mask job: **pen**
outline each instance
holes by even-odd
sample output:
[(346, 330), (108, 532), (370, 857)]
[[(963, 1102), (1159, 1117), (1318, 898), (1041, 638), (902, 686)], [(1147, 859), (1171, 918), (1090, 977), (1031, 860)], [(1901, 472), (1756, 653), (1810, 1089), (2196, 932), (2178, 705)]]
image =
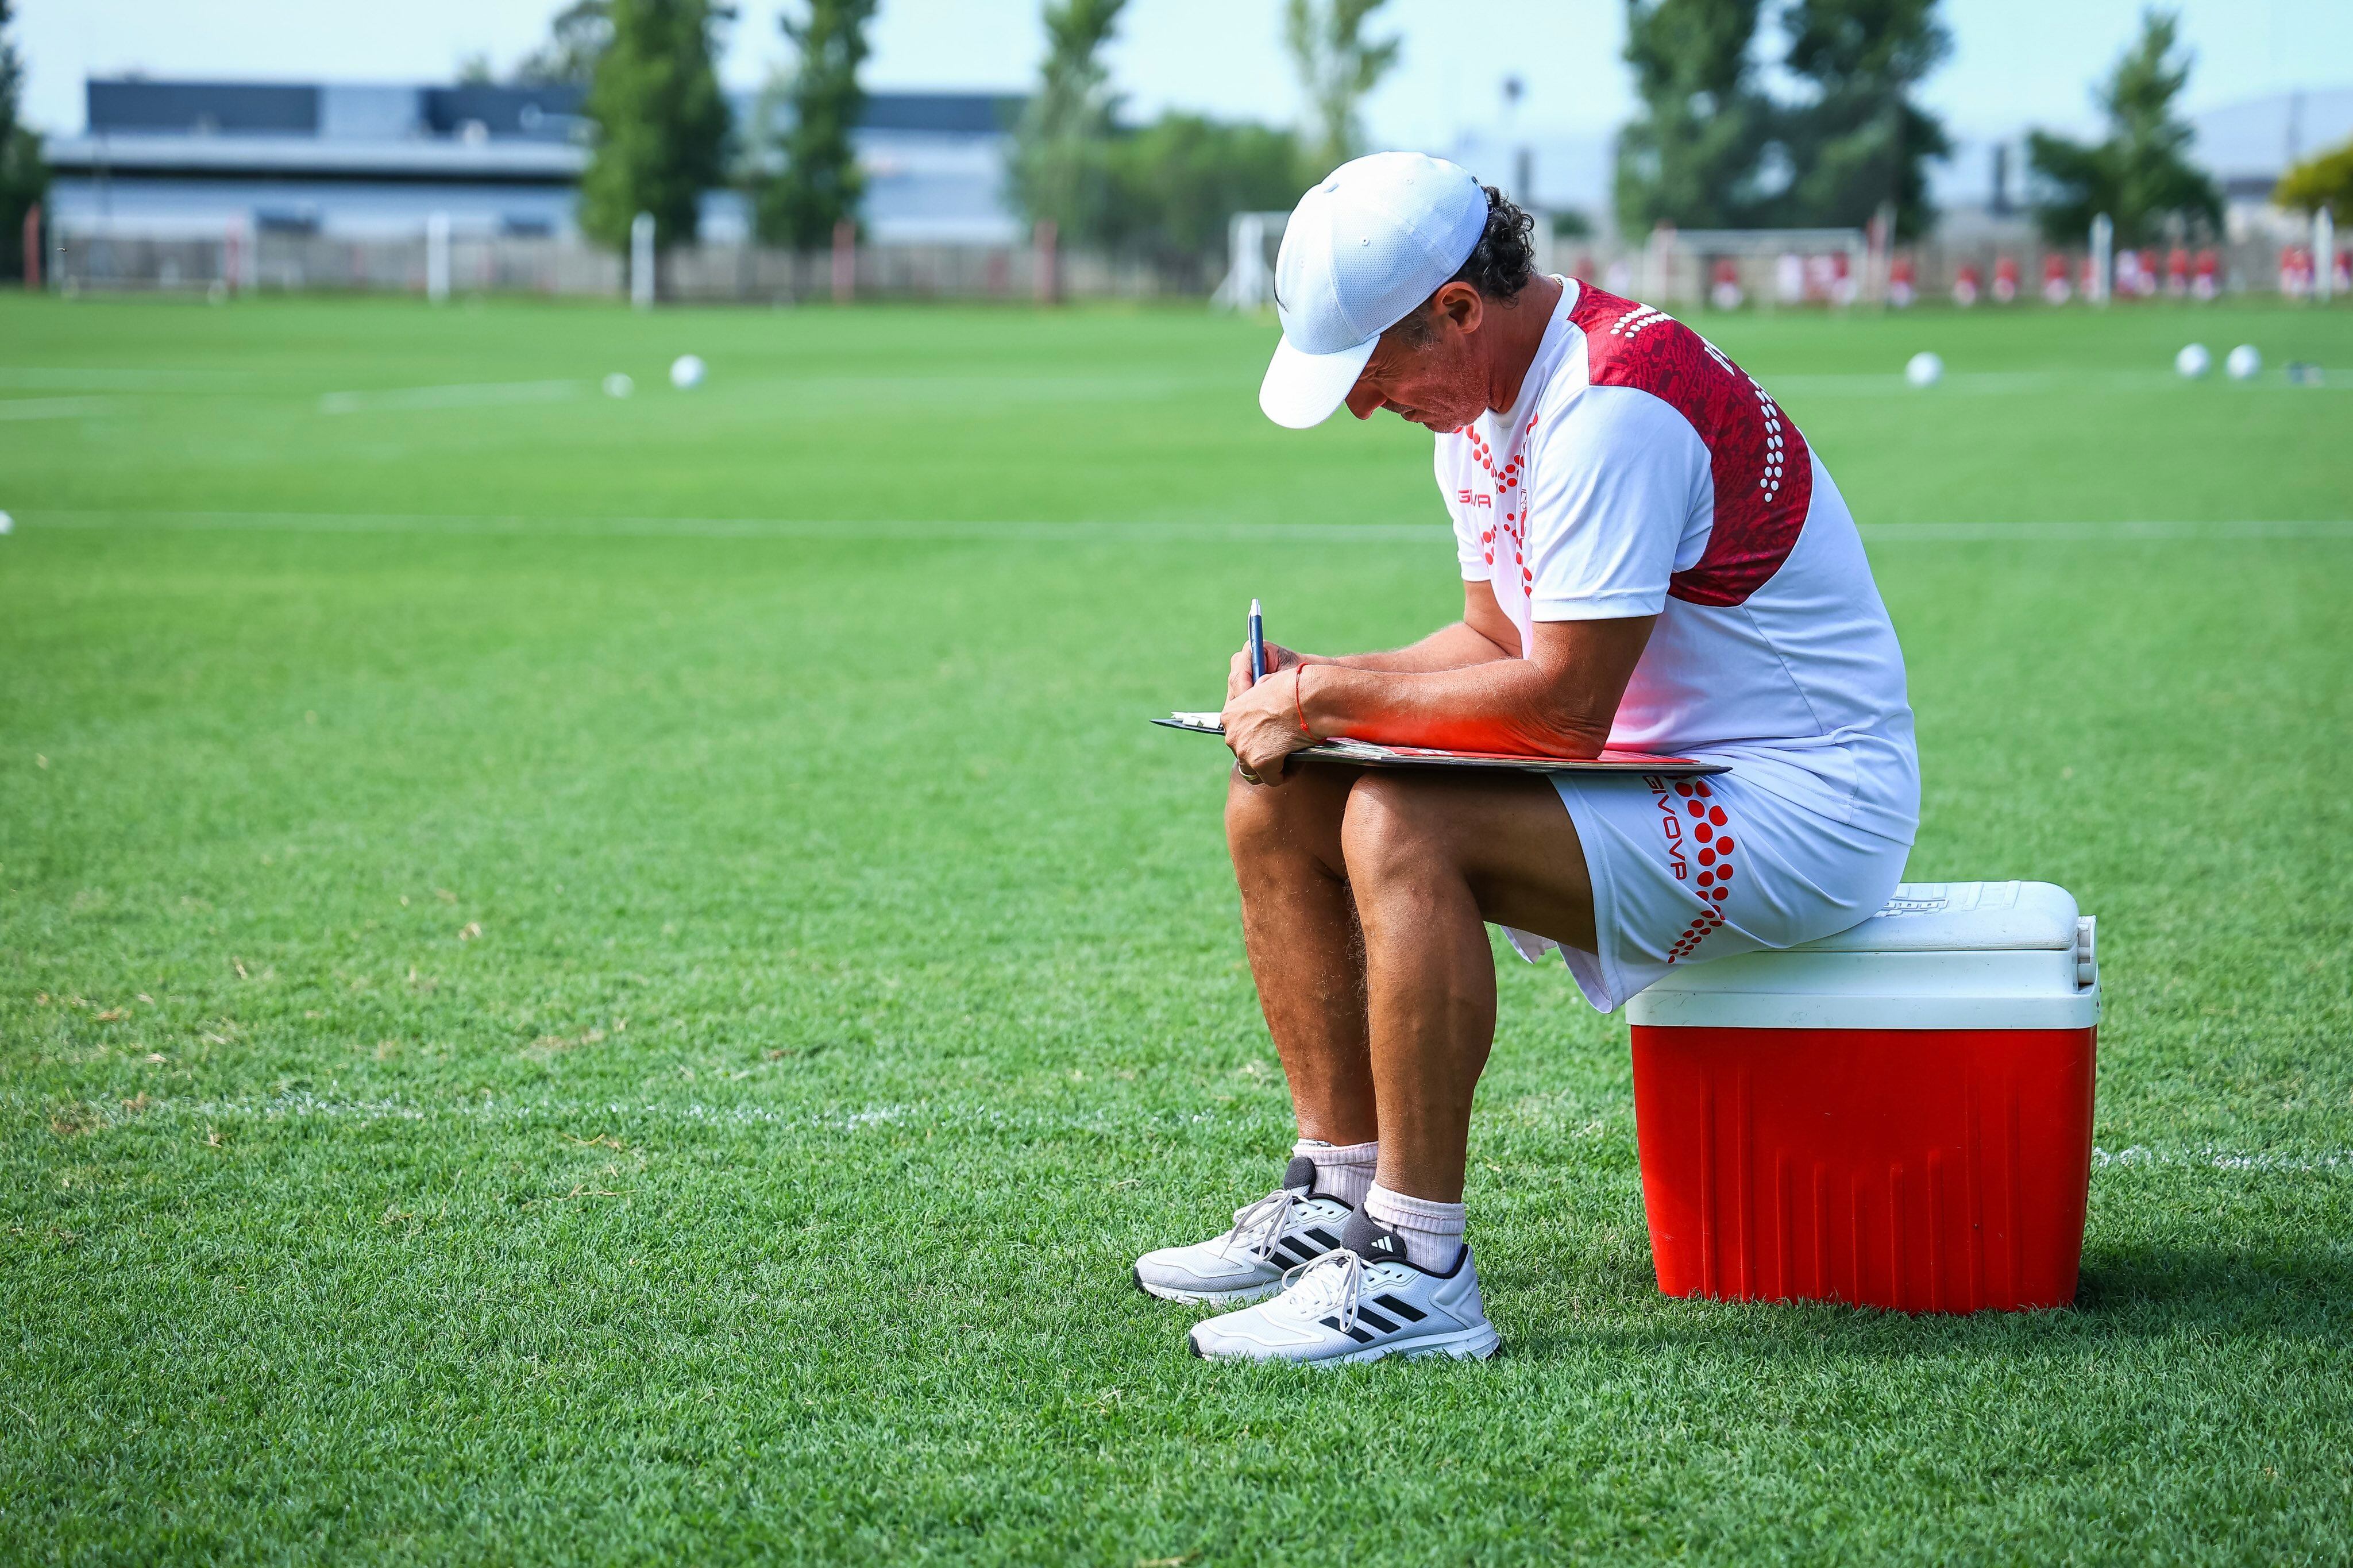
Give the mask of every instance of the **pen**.
[(1254, 686), (1266, 673), (1266, 660), (1262, 617), (1260, 602), (1254, 597), (1250, 604), (1247, 624), (1247, 636), (1251, 681)]

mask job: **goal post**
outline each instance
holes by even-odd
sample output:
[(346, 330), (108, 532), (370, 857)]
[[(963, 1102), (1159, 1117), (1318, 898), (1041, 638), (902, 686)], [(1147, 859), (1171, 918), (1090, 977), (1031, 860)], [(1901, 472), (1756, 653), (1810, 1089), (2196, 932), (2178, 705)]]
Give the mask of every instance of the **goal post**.
[(1212, 308), (1240, 311), (1261, 310), (1273, 306), (1273, 259), (1291, 214), (1287, 211), (1237, 212), (1229, 220), (1228, 273), (1211, 296)]

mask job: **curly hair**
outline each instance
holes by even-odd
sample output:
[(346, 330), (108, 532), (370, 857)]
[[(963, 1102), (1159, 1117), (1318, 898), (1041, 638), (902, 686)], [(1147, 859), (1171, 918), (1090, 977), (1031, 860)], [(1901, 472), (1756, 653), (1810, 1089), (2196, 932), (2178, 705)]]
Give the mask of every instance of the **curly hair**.
[[(1484, 228), (1470, 257), (1448, 282), (1466, 282), (1490, 300), (1509, 304), (1533, 278), (1535, 217), (1511, 202), (1498, 187), (1483, 186), (1489, 205)], [(1417, 346), (1433, 340), (1436, 329), (1426, 310), (1418, 308), (1398, 323), (1409, 342)]]

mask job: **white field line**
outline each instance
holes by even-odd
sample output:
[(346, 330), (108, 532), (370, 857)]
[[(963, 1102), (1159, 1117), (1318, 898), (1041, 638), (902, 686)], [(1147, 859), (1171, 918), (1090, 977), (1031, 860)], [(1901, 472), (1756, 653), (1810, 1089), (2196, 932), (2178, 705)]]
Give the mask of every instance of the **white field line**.
[(1068, 399), (1114, 400), (1155, 399), (1187, 391), (1231, 388), (1232, 378), (1216, 373), (1176, 375), (1137, 372), (1127, 374), (1065, 375), (953, 374), (902, 375), (792, 374), (756, 377), (728, 382), (728, 395), (784, 395), (797, 403), (832, 398), (938, 404), (965, 397), (991, 403)]
[[(1256, 1121), (1249, 1112), (1202, 1110), (1135, 1114), (1044, 1111), (972, 1104), (892, 1102), (851, 1110), (785, 1110), (755, 1102), (503, 1100), (487, 1098), (424, 1102), (390, 1099), (341, 1100), (298, 1092), (261, 1099), (162, 1099), (140, 1104), (112, 1096), (85, 1105), (17, 1093), (0, 1096), (0, 1112), (40, 1120), (70, 1113), (109, 1128), (130, 1127), (155, 1118), (187, 1123), (311, 1121), (371, 1125), (385, 1122), (467, 1121), (515, 1126), (543, 1125), (572, 1132), (617, 1121), (673, 1126), (771, 1127), (780, 1131), (853, 1134), (901, 1126), (985, 1131), (1110, 1133)], [(2212, 1146), (2157, 1148), (2137, 1144), (2119, 1150), (2093, 1148), (2093, 1170), (2166, 1168), (2263, 1173), (2353, 1173), (2353, 1151), (2247, 1152)], [(1605, 1131), (1605, 1122), (1593, 1121), (1572, 1129), (1572, 1136), (1589, 1138)]]
[[(566, 1132), (621, 1123), (731, 1128), (761, 1127), (793, 1132), (857, 1134), (901, 1125), (990, 1133), (1124, 1135), (1224, 1124), (1254, 1125), (1264, 1117), (1248, 1110), (1071, 1111), (946, 1102), (888, 1103), (857, 1109), (787, 1110), (755, 1102), (502, 1100), (484, 1098), (423, 1102), (388, 1098), (342, 1100), (303, 1091), (259, 1099), (162, 1099), (140, 1102), (111, 1094), (86, 1103), (15, 1093), (0, 1095), (0, 1117), (17, 1115), (38, 1122), (67, 1114), (82, 1125), (125, 1129), (156, 1118), (193, 1125), (229, 1122), (327, 1121), (364, 1127), (387, 1122), (470, 1122), (505, 1126), (546, 1125)], [(1564, 1122), (1559, 1136), (1588, 1142), (1608, 1131), (1607, 1120)], [(1546, 1117), (1514, 1115), (1515, 1128), (1545, 1127)]]
[(875, 521), (617, 517), (613, 518), (548, 518), (529, 516), (124, 510), (42, 510), (36, 519), (47, 526), (93, 530), (124, 527), (197, 531), (235, 530), (294, 532), (648, 538), (998, 541), (1232, 542), (1292, 541), (1336, 544), (1398, 542), (1444, 545), (1453, 537), (1445, 524), (1346, 524), (1191, 521)]
[[(1042, 377), (818, 375), (766, 377), (734, 384), (737, 392), (788, 392), (804, 395), (902, 394), (925, 398), (972, 393), (998, 397), (1162, 395), (1172, 390), (1220, 384), (1219, 376), (1056, 376)], [(1900, 373), (1821, 373), (1767, 376), (1773, 392), (1823, 396), (1911, 396), (2000, 395), (2039, 390), (2191, 390), (2198, 384), (2164, 370), (2090, 371), (2049, 369), (2009, 372), (1949, 372), (1931, 389), (1912, 389)], [(195, 389), (255, 380), (255, 372), (227, 370), (0, 366), (0, 387), (86, 391)], [(347, 413), (376, 408), (467, 406), (550, 400), (586, 389), (583, 380), (469, 384), (327, 393), (321, 399), (322, 412)], [(2328, 368), (2316, 386), (2289, 384), (2283, 375), (2269, 375), (2231, 389), (2232, 395), (2244, 392), (2297, 393), (2353, 390), (2353, 369)], [(562, 394), (527, 391), (559, 386), (571, 390)]]
[(318, 400), (319, 412), (328, 415), (498, 405), (563, 401), (580, 395), (589, 384), (575, 379), (512, 383), (454, 384), (325, 393)]
[(2039, 541), (2234, 540), (2241, 539), (2353, 539), (2353, 520), (2189, 521), (2147, 521), (1931, 522), (1862, 526), (1862, 532), (1867, 543), (1948, 542)]
[[(1774, 395), (1935, 397), (1940, 395), (1996, 395), (2035, 391), (2191, 391), (2202, 384), (2165, 370), (2118, 370), (2107, 371), (2051, 369), (2008, 372), (1947, 372), (1932, 388), (1914, 388), (1897, 373), (1840, 373), (1767, 375), (1759, 378)], [(2244, 384), (2221, 384), (2229, 395), (2263, 392), (2296, 393), (2353, 390), (2353, 370), (2325, 369), (2317, 385), (2293, 384), (2277, 371)]]
[(601, 1124), (650, 1122), (669, 1126), (770, 1127), (787, 1131), (860, 1133), (902, 1124), (987, 1131), (1115, 1133), (1205, 1124), (1236, 1117), (1209, 1110), (1135, 1115), (1043, 1112), (977, 1105), (890, 1103), (849, 1110), (784, 1110), (754, 1102), (503, 1101), (490, 1098), (427, 1103), (390, 1099), (335, 1100), (301, 1092), (268, 1098), (234, 1100), (159, 1099), (142, 1104), (112, 1096), (85, 1105), (15, 1094), (0, 1096), (0, 1113), (43, 1119), (71, 1112), (81, 1121), (111, 1129), (132, 1127), (156, 1118), (188, 1123), (317, 1121), (363, 1126), (388, 1122), (467, 1121), (517, 1126), (542, 1124), (574, 1131)]
[(113, 407), (112, 399), (94, 396), (69, 396), (66, 397), (10, 399), (0, 400), (0, 421), (34, 420), (92, 416), (107, 413)]
[[(1436, 545), (1451, 540), (1444, 523), (1330, 524), (1309, 522), (1191, 521), (875, 521), (616, 517), (610, 518), (220, 510), (44, 510), (18, 515), (18, 522), (79, 530), (121, 528), (301, 532), (657, 538), (993, 541), (1290, 542), (1345, 545), (1402, 543)], [(2091, 542), (2353, 538), (2353, 519), (2193, 521), (2105, 521), (1933, 522), (1864, 526), (1867, 542)]]
[(127, 368), (0, 366), (0, 386), (72, 391), (114, 391), (164, 388), (209, 387), (229, 383), (252, 381), (257, 373), (238, 370), (177, 370)]
[(2096, 1170), (2111, 1168), (2172, 1167), (2205, 1168), (2232, 1171), (2304, 1173), (2353, 1171), (2353, 1150), (2302, 1154), (2232, 1152), (2208, 1146), (2189, 1150), (2156, 1150), (2139, 1144), (2116, 1152), (2094, 1147), (2092, 1165)]

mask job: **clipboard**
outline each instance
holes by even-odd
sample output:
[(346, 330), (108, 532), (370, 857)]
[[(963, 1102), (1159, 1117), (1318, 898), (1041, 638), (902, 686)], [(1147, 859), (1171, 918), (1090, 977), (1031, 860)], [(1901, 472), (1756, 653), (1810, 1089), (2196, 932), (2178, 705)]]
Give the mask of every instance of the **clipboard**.
[[(1730, 772), (1728, 764), (1608, 748), (1594, 758), (1578, 759), (1390, 745), (1335, 737), (1290, 754), (1294, 760), (1325, 760), (1362, 766), (1472, 768), (1545, 773), (1561, 773), (1647, 774), (1667, 777), (1693, 777)], [(1223, 737), (1221, 714), (1215, 711), (1176, 711), (1150, 722), (1171, 729)]]

